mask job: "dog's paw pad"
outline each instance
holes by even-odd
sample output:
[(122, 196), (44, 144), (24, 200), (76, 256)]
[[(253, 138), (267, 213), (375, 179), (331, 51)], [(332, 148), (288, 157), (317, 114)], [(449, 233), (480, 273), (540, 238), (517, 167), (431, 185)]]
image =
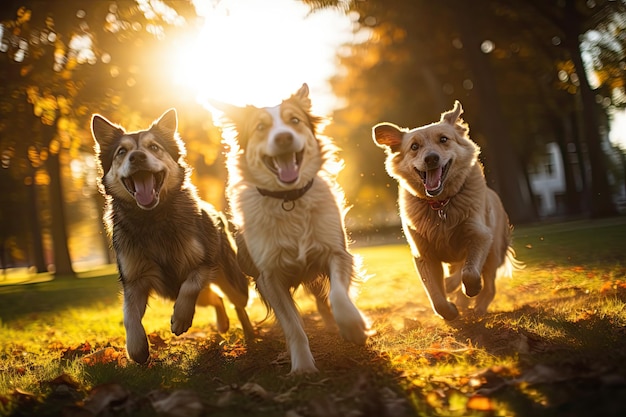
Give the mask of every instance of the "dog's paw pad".
[(171, 330), (174, 335), (179, 336), (187, 331), (191, 326), (191, 321), (183, 320), (176, 320), (172, 318), (171, 326)]

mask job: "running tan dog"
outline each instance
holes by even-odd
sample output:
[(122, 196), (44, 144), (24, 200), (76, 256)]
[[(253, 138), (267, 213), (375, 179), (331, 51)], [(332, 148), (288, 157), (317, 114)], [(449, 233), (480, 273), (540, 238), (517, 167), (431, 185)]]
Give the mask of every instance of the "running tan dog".
[(229, 183), (227, 192), (237, 232), (238, 258), (245, 272), (254, 277), (257, 288), (267, 306), (271, 308), (282, 326), (291, 357), (291, 373), (316, 372), (316, 368), (299, 313), (290, 292), (302, 284), (316, 299), (318, 309), (327, 326), (337, 327), (345, 340), (363, 345), (367, 338), (365, 321), (349, 296), (350, 285), (359, 276), (353, 256), (348, 250), (344, 221), (345, 206), (343, 193), (334, 178), (340, 166), (335, 156), (335, 148), (329, 139), (316, 135), (316, 126), (321, 120), (310, 114), (311, 104), (308, 87), (305, 83), (295, 94), (274, 107), (260, 108), (249, 106), (241, 108), (221, 103), (211, 103), (233, 122), (236, 137), (226, 140), (229, 147), (228, 158)]
[[(399, 209), (404, 231), (412, 251), (416, 267), (428, 294), (434, 311), (447, 320), (455, 319), (459, 313), (455, 304), (447, 300), (446, 292), (457, 291), (462, 281), (463, 293), (468, 297), (475, 297), (474, 313), (484, 314), (495, 295), (496, 275), (510, 275), (514, 267), (519, 265), (510, 246), (511, 234), (507, 215), (497, 194), (486, 185), (482, 167), (478, 160), (479, 148), (468, 136), (469, 127), (460, 117), (463, 108), (457, 100), (453, 110), (443, 113), (439, 122), (412, 129), (403, 129), (390, 123), (381, 123), (373, 127), (373, 138), (377, 145), (386, 150), (386, 171), (399, 182)], [(456, 303), (467, 307), (468, 299), (462, 294), (458, 294)], [(443, 263), (449, 263), (451, 276), (444, 281)]]

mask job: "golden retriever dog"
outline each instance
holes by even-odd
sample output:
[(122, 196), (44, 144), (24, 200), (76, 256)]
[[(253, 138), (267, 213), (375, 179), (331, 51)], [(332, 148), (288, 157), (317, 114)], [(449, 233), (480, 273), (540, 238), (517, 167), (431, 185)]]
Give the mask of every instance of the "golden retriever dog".
[(301, 285), (315, 297), (318, 309), (327, 326), (337, 327), (344, 339), (359, 345), (364, 344), (367, 338), (367, 328), (364, 318), (351, 299), (350, 290), (352, 282), (359, 279), (359, 271), (349, 250), (344, 221), (345, 206), (343, 193), (334, 177), (341, 166), (336, 157), (336, 150), (329, 139), (316, 134), (316, 127), (321, 119), (310, 114), (311, 105), (308, 86), (304, 84), (295, 94), (274, 107), (258, 108), (253, 106), (237, 107), (228, 104), (212, 102), (232, 123), (233, 138), (228, 138), (225, 130), (225, 141), (228, 147), (227, 162), (229, 177), (227, 192), (237, 237), (238, 257), (244, 271), (254, 278), (258, 290), (265, 303), (275, 314), (283, 330), (291, 359), (291, 373), (304, 373), (317, 371), (300, 315), (291, 292)]
[(142, 321), (150, 295), (154, 293), (175, 301), (171, 322), (171, 332), (178, 335), (187, 331), (192, 324), (196, 305), (212, 305), (216, 308), (217, 328), (222, 333), (229, 328), (229, 320), (221, 297), (211, 290), (210, 284), (216, 284), (233, 303), (247, 340), (254, 339), (254, 331), (245, 309), (248, 299), (248, 280), (239, 267), (226, 219), (209, 204), (199, 199), (189, 177), (191, 170), (185, 160), (185, 147), (177, 132), (177, 113), (171, 108), (147, 129), (135, 132), (127, 132), (121, 127), (96, 114), (92, 116), (92, 133), (95, 140), (96, 160), (100, 174), (99, 183), (101, 192), (106, 200), (105, 221), (116, 254), (124, 302), (123, 310), (127, 353), (135, 362), (144, 363), (149, 360), (149, 345)]
[[(479, 147), (468, 136), (469, 127), (460, 117), (463, 111), (458, 100), (452, 110), (442, 114), (439, 122), (412, 129), (403, 129), (391, 123), (380, 123), (373, 127), (373, 138), (376, 144), (387, 152), (386, 171), (399, 182), (399, 210), (404, 232), (410, 246), (416, 267), (435, 312), (447, 320), (454, 320), (459, 314), (456, 305), (448, 300), (446, 294), (457, 290), (462, 282), (463, 292), (456, 299), (460, 307), (469, 307), (468, 297), (476, 297), (473, 310), (477, 314), (485, 314), (496, 293), (495, 282), (497, 275), (510, 275), (513, 268), (518, 265), (511, 247), (511, 229), (507, 215), (497, 194), (487, 186), (479, 159)], [(444, 281), (444, 263), (449, 265), (451, 275)]]

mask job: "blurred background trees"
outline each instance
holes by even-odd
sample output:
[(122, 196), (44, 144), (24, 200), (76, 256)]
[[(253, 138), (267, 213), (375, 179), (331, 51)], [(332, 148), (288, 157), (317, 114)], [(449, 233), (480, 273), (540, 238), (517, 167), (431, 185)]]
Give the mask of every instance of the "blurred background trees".
[[(533, 170), (546, 163), (547, 143), (558, 147), (566, 185), (556, 214), (565, 217), (616, 215), (619, 192), (624, 189), (624, 151), (612, 149), (607, 135), (614, 110), (625, 106), (626, 0), (441, 0), (303, 0), (314, 11), (329, 7), (341, 9), (353, 23), (355, 39), (337, 50), (338, 71), (330, 81), (338, 103), (325, 132), (339, 143), (346, 166), (339, 179), (353, 208), (347, 216), (350, 229), (371, 232), (398, 225), (396, 183), (385, 173), (383, 152), (371, 140), (371, 126), (383, 120), (410, 128), (435, 121), (459, 99), (464, 107), (472, 138), (480, 145), (488, 182), (501, 196), (514, 224), (541, 220), (537, 190), (533, 189)], [(172, 87), (171, 61), (180, 47), (194, 38), (202, 24), (191, 1), (140, 0), (82, 1), (4, 0), (0, 6), (0, 255), (1, 266), (33, 266), (37, 271), (54, 270), (58, 276), (73, 276), (75, 268), (113, 261), (101, 223), (103, 199), (98, 195), (89, 120), (96, 111), (132, 130), (144, 128), (167, 108), (176, 107), (196, 185), (202, 197), (223, 209), (225, 172), (219, 135), (209, 115), (188, 91)]]
[[(16, 1), (3, 1), (0, 11), (0, 59), (2, 83), (0, 87), (0, 136), (2, 200), (0, 215), (0, 243), (3, 267), (17, 263), (33, 265), (39, 273), (50, 268), (59, 276), (72, 276), (74, 272), (69, 247), (73, 249), (73, 258), (89, 259), (104, 253), (101, 263), (112, 261), (101, 220), (103, 201), (97, 190), (92, 138), (89, 129), (92, 112), (99, 112), (133, 130), (144, 128), (169, 107), (178, 106), (182, 117), (199, 117), (193, 97), (185, 97), (161, 86), (171, 84), (171, 74), (165, 70), (175, 47), (198, 28), (194, 6), (188, 2), (135, 1), (131, 0), (85, 2), (76, 0), (60, 1)], [(194, 119), (189, 137), (193, 139), (206, 123)], [(205, 160), (192, 152), (190, 156), (201, 162)], [(198, 137), (202, 144), (206, 149), (206, 137)], [(193, 112), (180, 111), (188, 107), (195, 108)], [(199, 149), (192, 142), (190, 149)], [(181, 128), (187, 125), (183, 119)]]
[(623, 1), (599, 0), (533, 0), (521, 2), (512, 0), (447, 0), (438, 2), (393, 0), (343, 1), (308, 1), (313, 8), (341, 7), (354, 19), (357, 43), (345, 46), (339, 53), (342, 70), (332, 81), (334, 90), (343, 100), (344, 107), (336, 112), (327, 133), (339, 140), (349, 159), (345, 173), (349, 199), (354, 205), (353, 214), (360, 222), (374, 225), (396, 220), (390, 203), (397, 190), (383, 170), (384, 156), (368, 139), (372, 125), (378, 121), (389, 121), (411, 128), (438, 120), (440, 112), (452, 108), (455, 98), (463, 103), (472, 138), (480, 144), (489, 185), (499, 193), (513, 222), (517, 223), (537, 220), (536, 202), (529, 178), (529, 169), (544, 157), (546, 143), (557, 142), (563, 157), (566, 185), (561, 214), (603, 216), (616, 214), (615, 190), (623, 186), (623, 167), (606, 157), (611, 152), (608, 135), (609, 110), (624, 106), (626, 8)]

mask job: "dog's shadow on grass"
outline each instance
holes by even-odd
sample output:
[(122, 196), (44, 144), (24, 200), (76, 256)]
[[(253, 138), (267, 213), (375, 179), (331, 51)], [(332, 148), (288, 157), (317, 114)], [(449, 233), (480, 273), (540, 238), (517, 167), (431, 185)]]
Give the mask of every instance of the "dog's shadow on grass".
[[(357, 346), (342, 339), (338, 333), (325, 329), (316, 313), (303, 314), (303, 320), (319, 373), (290, 376), (290, 361), (282, 331), (277, 323), (271, 319), (257, 327), (259, 337), (251, 344), (243, 344), (239, 330), (227, 340), (217, 341), (200, 348), (195, 367), (189, 372), (196, 378), (211, 377), (211, 384), (221, 385), (215, 388), (219, 392), (228, 392), (233, 398), (225, 407), (231, 407), (234, 414), (266, 408), (279, 409), (283, 412), (295, 410), (303, 415), (322, 416), (364, 415), (391, 416), (405, 416), (414, 415), (414, 409), (399, 383), (401, 372), (391, 366), (386, 357), (369, 346)], [(227, 395), (221, 395), (215, 402), (220, 403)]]

